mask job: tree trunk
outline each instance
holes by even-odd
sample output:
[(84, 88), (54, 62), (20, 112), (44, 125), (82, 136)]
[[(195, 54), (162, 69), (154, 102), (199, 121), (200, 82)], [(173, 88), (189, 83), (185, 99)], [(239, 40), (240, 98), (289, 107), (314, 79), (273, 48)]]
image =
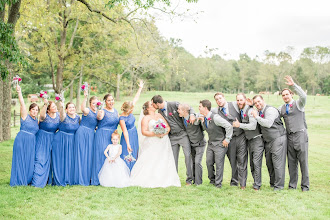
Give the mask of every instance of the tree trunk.
[(74, 101), (73, 100), (73, 82), (70, 87), (70, 102)]
[(0, 120), (1, 118), (0, 123), (0, 142), (3, 141), (3, 131), (2, 133), (3, 127), (2, 117), (3, 113), (3, 81), (0, 76)]
[(82, 63), (80, 74), (79, 81), (77, 89), (77, 95), (76, 104), (76, 108), (79, 108), (80, 110), (80, 96), (81, 90), (80, 92), (83, 78), (83, 69), (84, 65)]
[(120, 86), (121, 74), (117, 74), (117, 82), (116, 87), (117, 85), (116, 92), (116, 101), (120, 101)]
[[(11, 137), (11, 86), (11, 82), (10, 80), (12, 75), (13, 67), (12, 69), (12, 64), (7, 61), (6, 60), (6, 65), (9, 71), (9, 74), (6, 81), (2, 81), (1, 84), (0, 89), (2, 89), (2, 96), (0, 95), (0, 100), (2, 98), (2, 107), (0, 115), (3, 116), (0, 118), (2, 121), (2, 125), (0, 128), (2, 130), (2, 134), (0, 140), (9, 140)], [(19, 12), (21, 3), (21, 0), (19, 0), (10, 6), (8, 9), (8, 18), (7, 22), (8, 24), (12, 24), (13, 29), (15, 30), (15, 26), (20, 16)], [(2, 22), (4, 18), (4, 12), (0, 12), (1, 20)], [(15, 31), (13, 31), (14, 35)]]
[(6, 81), (3, 81), (2, 92), (3, 90), (3, 101), (2, 106), (3, 109), (2, 114), (2, 140), (7, 140), (11, 139), (11, 93), (11, 83), (9, 79), (11, 79), (12, 73), (12, 67), (10, 63), (8, 63), (7, 67), (9, 71), (9, 73)]

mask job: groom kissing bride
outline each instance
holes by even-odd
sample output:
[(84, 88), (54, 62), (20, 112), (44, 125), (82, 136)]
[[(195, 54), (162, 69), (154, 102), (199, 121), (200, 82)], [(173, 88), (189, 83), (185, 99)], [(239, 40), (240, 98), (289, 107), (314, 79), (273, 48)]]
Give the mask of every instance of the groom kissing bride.
[[(152, 105), (156, 109), (158, 109), (158, 113), (160, 113), (165, 119), (169, 125), (170, 128), (169, 137), (171, 144), (172, 149), (176, 167), (177, 172), (178, 170), (178, 162), (180, 147), (181, 145), (183, 150), (185, 158), (186, 172), (187, 177), (186, 180), (186, 185), (191, 185), (193, 180), (193, 163), (191, 153), (191, 148), (190, 143), (185, 127), (184, 123), (178, 112), (178, 108), (180, 104), (179, 102), (170, 102), (164, 101), (160, 95), (155, 95), (151, 100)], [(190, 114), (189, 123), (194, 123), (195, 119), (194, 112), (192, 108), (190, 108)]]

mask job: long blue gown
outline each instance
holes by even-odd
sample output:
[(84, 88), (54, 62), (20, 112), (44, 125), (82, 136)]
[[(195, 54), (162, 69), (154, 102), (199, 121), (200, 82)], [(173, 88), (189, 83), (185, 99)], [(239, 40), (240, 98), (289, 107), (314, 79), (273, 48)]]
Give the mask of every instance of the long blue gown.
[(46, 186), (49, 177), (51, 181), (51, 174), (50, 170), (51, 162), (51, 154), (52, 144), (55, 134), (55, 133), (59, 126), (60, 122), (60, 118), (57, 112), (55, 118), (50, 117), (47, 113), (45, 120), (39, 123), (39, 130), (36, 136), (36, 149), (34, 166), (34, 170), (32, 182), (33, 186), (42, 188)]
[[(129, 140), (132, 150), (132, 156), (136, 159), (138, 158), (138, 154), (139, 146), (137, 130), (135, 126), (135, 118), (132, 113), (127, 116), (120, 116), (119, 120), (124, 120), (128, 132)], [(129, 162), (123, 159), (129, 154), (127, 150), (127, 144), (123, 134), (121, 136), (121, 140), (120, 142), (122, 146), (122, 152), (121, 157), (126, 163), (131, 171), (136, 161)]]
[(53, 184), (60, 186), (73, 185), (74, 183), (74, 135), (79, 126), (79, 122), (80, 118), (77, 114), (75, 118), (72, 118), (67, 115), (64, 120), (59, 126), (59, 131), (55, 135), (52, 147), (52, 160), (53, 178), (54, 180)]
[(83, 115), (81, 120), (80, 125), (75, 135), (74, 153), (75, 167), (75, 177), (74, 181), (76, 185), (77, 184), (86, 186), (90, 185), (91, 176), (92, 168), (92, 156), (95, 130), (97, 123), (96, 113), (89, 109), (89, 113), (87, 116)]
[(39, 128), (37, 119), (34, 119), (28, 114), (25, 120), (21, 119), (21, 123), (20, 130), (15, 139), (13, 147), (12, 167), (11, 171), (10, 186), (14, 186), (25, 185), (31, 184), (32, 180), (33, 172), (34, 168), (35, 150), (36, 138), (35, 134), (38, 132)]
[(103, 109), (105, 113), (104, 117), (102, 120), (98, 121), (98, 128), (96, 131), (94, 140), (93, 151), (93, 157), (91, 185), (100, 185), (99, 181), (98, 176), (100, 169), (101, 169), (105, 159), (104, 151), (109, 144), (112, 144), (111, 137), (112, 133), (117, 129), (119, 123), (119, 119), (117, 110), (115, 109), (114, 108), (114, 112), (107, 111), (106, 109)]

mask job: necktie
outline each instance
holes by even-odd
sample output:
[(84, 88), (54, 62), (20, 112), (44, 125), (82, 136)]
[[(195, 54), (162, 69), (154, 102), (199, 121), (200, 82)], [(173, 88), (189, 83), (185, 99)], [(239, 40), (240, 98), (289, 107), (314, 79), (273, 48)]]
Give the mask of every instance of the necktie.
[(243, 110), (240, 111), (241, 115), (242, 120), (244, 117)]
[(206, 117), (204, 117), (204, 121), (206, 128), (208, 128), (207, 121), (208, 121)]
[(223, 106), (222, 110), (225, 115), (228, 114), (226, 112), (226, 108), (224, 107)]
[(163, 108), (159, 110), (163, 111), (161, 112), (163, 112), (167, 109)]
[(289, 104), (286, 104), (286, 114), (289, 114)]
[(187, 121), (188, 120), (184, 119), (184, 123), (187, 128)]
[(259, 116), (263, 115), (262, 114), (262, 111), (259, 111)]

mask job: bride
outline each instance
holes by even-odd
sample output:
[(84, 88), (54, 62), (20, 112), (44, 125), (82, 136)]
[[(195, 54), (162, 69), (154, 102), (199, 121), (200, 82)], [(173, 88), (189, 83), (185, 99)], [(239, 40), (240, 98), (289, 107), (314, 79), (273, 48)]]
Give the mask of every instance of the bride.
[[(139, 157), (131, 172), (131, 186), (137, 186), (150, 188), (176, 186), (180, 187), (181, 185), (179, 177), (177, 173), (169, 137), (167, 135), (170, 129), (165, 119), (160, 114), (155, 112), (157, 110), (152, 106), (150, 101), (143, 104), (143, 116), (141, 113), (140, 118), (139, 127), (141, 127), (141, 132), (139, 132), (140, 146)], [(168, 129), (167, 133), (160, 135), (153, 132), (155, 124), (159, 119), (163, 120)]]

